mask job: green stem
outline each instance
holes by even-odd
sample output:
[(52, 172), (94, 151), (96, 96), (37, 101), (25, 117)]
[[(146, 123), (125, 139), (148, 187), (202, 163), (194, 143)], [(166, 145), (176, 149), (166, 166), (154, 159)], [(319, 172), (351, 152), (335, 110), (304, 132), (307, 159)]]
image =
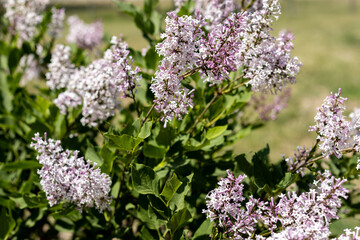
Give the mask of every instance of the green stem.
[(145, 117), (142, 121), (141, 123), (141, 127), (140, 128), (143, 126), (147, 119), (149, 117), (155, 106), (155, 103), (154, 103), (149, 110)]

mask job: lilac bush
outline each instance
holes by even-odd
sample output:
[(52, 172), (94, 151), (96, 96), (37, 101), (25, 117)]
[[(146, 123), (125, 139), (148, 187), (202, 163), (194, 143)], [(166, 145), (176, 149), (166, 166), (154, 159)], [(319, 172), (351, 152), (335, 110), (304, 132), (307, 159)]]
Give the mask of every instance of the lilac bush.
[(284, 156), (276, 161), (269, 158), (269, 145), (256, 152), (235, 153), (233, 144), (277, 117), (289, 105), (290, 89), (302, 65), (299, 59), (292, 55), (294, 34), (286, 30), (274, 34), (272, 27), (281, 14), (280, 1), (276, 0), (204, 0), (174, 1), (175, 9), (164, 14), (158, 10), (156, 0), (145, 0), (143, 9), (120, 0), (114, 2), (119, 10), (133, 18), (148, 45), (140, 51), (132, 48), (120, 37), (107, 38), (100, 21), (87, 24), (75, 16), (68, 17), (69, 31), (66, 38), (70, 45), (63, 42), (65, 9), (48, 6), (48, 1), (11, 0), (1, 2), (0, 47), (0, 201), (0, 239), (62, 239), (66, 234), (73, 239), (194, 239), (359, 239), (358, 217), (359, 213), (356, 182), (359, 178), (360, 161), (358, 156), (360, 135), (359, 109), (355, 109), (347, 119), (345, 109), (345, 98), (341, 96), (341, 90), (328, 96), (318, 110), (310, 130), (314, 136), (314, 145), (297, 147), (292, 156)]

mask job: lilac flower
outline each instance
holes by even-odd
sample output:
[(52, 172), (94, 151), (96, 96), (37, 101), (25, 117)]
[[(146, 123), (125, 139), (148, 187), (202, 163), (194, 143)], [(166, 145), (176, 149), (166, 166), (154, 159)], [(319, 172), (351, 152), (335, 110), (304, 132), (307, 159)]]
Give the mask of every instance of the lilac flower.
[(282, 110), (286, 108), (291, 95), (291, 90), (290, 88), (286, 88), (286, 89), (279, 94), (280, 95), (275, 96), (272, 102), (270, 102), (270, 101), (267, 94), (261, 93), (257, 95), (253, 95), (250, 102), (249, 103), (259, 115), (260, 119), (264, 121), (275, 120), (276, 120), (278, 115)]
[(180, 9), (186, 2), (188, 0), (175, 0), (173, 1), (176, 8), (176, 9)]
[(68, 87), (75, 72), (75, 66), (71, 63), (70, 58), (70, 47), (62, 45), (56, 45), (52, 53), (51, 63), (48, 65), (49, 71), (46, 75), (47, 83), (51, 90), (60, 89)]
[(300, 173), (303, 177), (304, 175), (303, 169), (304, 170), (306, 166), (306, 162), (308, 161), (310, 150), (305, 148), (305, 146), (302, 148), (298, 146), (297, 149), (297, 151), (294, 151), (294, 156), (296, 157), (290, 157), (285, 159), (286, 162), (288, 166), (288, 171), (292, 172), (295, 171), (296, 173)]
[(355, 229), (356, 230), (352, 231), (349, 229), (345, 229), (345, 234), (340, 235), (339, 238), (336, 239), (341, 240), (359, 240), (360, 238), (360, 227), (355, 227)]
[(54, 7), (51, 9), (52, 15), (51, 21), (48, 27), (49, 28), (48, 32), (51, 37), (55, 38), (59, 36), (60, 36), (62, 29), (63, 31), (63, 27), (65, 16), (65, 8), (57, 9)]
[[(330, 234), (329, 227), (330, 221), (334, 219), (338, 219), (337, 211), (341, 206), (341, 198), (347, 198), (347, 193), (350, 191), (342, 186), (346, 179), (334, 178), (329, 171), (326, 171), (319, 175), (318, 179), (314, 181), (313, 186), (310, 191), (298, 195), (294, 192), (288, 192), (288, 195), (282, 194), (280, 196), (280, 200), (276, 207), (280, 223), (284, 229), (283, 232), (277, 233), (273, 233), (271, 239), (328, 239)], [(290, 236), (300, 236), (300, 238), (292, 237)]]
[(240, 50), (241, 52), (242, 43), (241, 39), (244, 32), (247, 27), (241, 13), (233, 14), (226, 19), (223, 24), (216, 25), (206, 37), (202, 38), (200, 49), (200, 59), (198, 65), (202, 67), (200, 71), (204, 81), (214, 84), (219, 84), (229, 79), (229, 73), (236, 71), (241, 63), (236, 55)]
[(19, 84), (21, 86), (25, 86), (28, 82), (32, 80), (40, 78), (41, 68), (38, 61), (33, 54), (23, 56), (20, 60), (20, 67), (25, 70), (24, 71), (21, 80)]
[(165, 33), (161, 34), (162, 42), (156, 45), (156, 50), (160, 56), (164, 57), (160, 63), (159, 69), (152, 80), (151, 89), (155, 96), (155, 107), (158, 112), (162, 112), (163, 116), (161, 120), (165, 122), (165, 125), (174, 118), (178, 118), (181, 119), (183, 114), (187, 114), (189, 108), (193, 107), (191, 91), (180, 84), (183, 79), (182, 74), (194, 68), (199, 54), (197, 51), (200, 43), (200, 38), (203, 33), (201, 29), (204, 23), (203, 21), (189, 16), (178, 17), (175, 12), (170, 12), (165, 20), (166, 24)]
[(195, 4), (194, 8), (197, 12), (198, 10), (210, 24), (206, 26), (209, 30), (210, 29), (214, 26), (220, 23), (230, 16), (230, 14), (240, 9), (240, 4), (238, 4), (236, 0), (194, 0)]
[(86, 49), (92, 49), (97, 46), (102, 42), (103, 34), (103, 26), (101, 22), (99, 21), (95, 22), (91, 24), (86, 24), (80, 19), (76, 16), (70, 16), (68, 19), (69, 29), (69, 33), (67, 37), (67, 41), (70, 43), (75, 43), (79, 48)]
[(322, 105), (318, 110), (318, 112), (315, 117), (315, 125), (310, 127), (310, 131), (316, 131), (318, 135), (317, 138), (320, 142), (319, 148), (323, 151), (323, 156), (329, 156), (333, 154), (339, 159), (342, 155), (342, 151), (347, 148), (351, 148), (355, 146), (351, 134), (352, 128), (351, 130), (350, 122), (348, 122), (342, 114), (345, 109), (344, 102), (347, 98), (340, 97), (341, 89), (339, 89), (338, 93), (334, 94), (332, 92), (330, 96), (326, 97)]
[(248, 84), (250, 84), (254, 91), (271, 92), (276, 92), (282, 89), (288, 83), (295, 83), (295, 77), (299, 72), (301, 64), (297, 57), (292, 58), (290, 54), (292, 49), (292, 45), (291, 41), (293, 37), (292, 33), (281, 32), (278, 39), (276, 39), (268, 34), (266, 32), (260, 33), (263, 35), (253, 49), (248, 51), (244, 51), (244, 78), (249, 79)]
[(8, 19), (10, 23), (9, 31), (13, 34), (19, 34), (20, 38), (25, 41), (31, 40), (35, 35), (37, 26), (42, 22), (43, 18), (41, 13), (49, 2), (49, 0), (6, 0), (4, 4), (5, 12), (6, 10), (4, 17)]
[(69, 59), (70, 49), (61, 45), (56, 47), (49, 68), (50, 72), (46, 75), (51, 89), (60, 89), (65, 88), (65, 92), (61, 93), (54, 102), (60, 109), (61, 113), (65, 114), (69, 107), (76, 107), (82, 104), (82, 114), (81, 123), (90, 127), (96, 127), (108, 118), (114, 115), (120, 104), (118, 98), (119, 96), (126, 97), (134, 97), (135, 86), (141, 77), (139, 68), (132, 69), (132, 65), (133, 61), (127, 49), (127, 44), (114, 36), (111, 42), (112, 46), (104, 54), (103, 58), (95, 60), (88, 66), (75, 69)]
[(91, 164), (89, 160), (87, 164), (82, 157), (78, 157), (78, 151), (64, 150), (61, 146), (61, 141), (46, 138), (46, 132), (43, 140), (37, 132), (32, 140), (36, 141), (30, 144), (38, 153), (37, 159), (43, 166), (38, 172), (41, 179), (40, 183), (45, 193), (50, 206), (64, 202), (75, 204), (80, 211), (84, 208), (94, 207), (101, 211), (110, 208), (110, 204), (112, 199), (109, 195), (111, 184), (111, 179), (107, 174), (101, 173), (100, 168), (96, 168), (96, 164)]
[(244, 206), (242, 203), (245, 199), (243, 192), (244, 185), (242, 183), (246, 176), (239, 175), (236, 179), (231, 171), (227, 170), (228, 178), (223, 178), (218, 183), (219, 187), (209, 192), (206, 197), (208, 200), (206, 201), (207, 209), (203, 211), (211, 221), (215, 221), (219, 226), (225, 229), (226, 236), (230, 239), (242, 239), (246, 236), (250, 237), (255, 232), (257, 224), (259, 220), (269, 223), (269, 217), (263, 212), (269, 212), (268, 203), (254, 198), (251, 196)]
[(272, 197), (270, 202), (254, 199), (251, 195), (244, 207), (243, 203), (246, 199), (243, 193), (244, 186), (242, 183), (245, 177), (241, 175), (237, 178), (228, 170), (228, 177), (222, 179), (218, 182), (219, 187), (209, 192), (206, 197), (208, 200), (206, 201), (207, 209), (203, 211), (211, 221), (215, 222), (217, 226), (223, 228), (226, 239), (249, 239), (254, 237), (257, 239), (263, 239), (262, 236), (255, 234), (259, 222), (263, 222), (262, 226), (266, 226), (271, 233), (270, 239), (328, 239), (330, 234), (329, 227), (330, 221), (334, 219), (338, 219), (337, 211), (341, 206), (341, 198), (347, 198), (347, 193), (350, 191), (342, 186), (346, 179), (335, 178), (328, 170), (320, 174), (314, 182), (309, 192), (305, 192), (299, 195), (295, 192), (290, 192), (286, 195), (282, 193), (279, 197), (279, 202), (275, 204)]

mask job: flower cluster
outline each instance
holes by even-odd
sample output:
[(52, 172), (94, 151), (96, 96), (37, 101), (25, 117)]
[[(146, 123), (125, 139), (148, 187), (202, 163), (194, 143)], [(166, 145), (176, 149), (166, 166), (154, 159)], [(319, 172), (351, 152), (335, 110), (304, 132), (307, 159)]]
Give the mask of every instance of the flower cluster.
[[(271, 92), (276, 92), (282, 89), (288, 82), (295, 83), (295, 77), (300, 70), (301, 64), (297, 57), (292, 58), (291, 56), (293, 35), (289, 32), (281, 32), (277, 39), (269, 35), (263, 38), (259, 38), (258, 42), (252, 50), (244, 52), (244, 78), (249, 79), (248, 85), (249, 83), (254, 91)], [(264, 31), (262, 34), (266, 35)]]
[(329, 227), (330, 221), (334, 219), (338, 219), (337, 211), (341, 206), (341, 198), (347, 198), (348, 190), (341, 185), (347, 180), (336, 178), (329, 173), (331, 172), (326, 171), (318, 176), (310, 190), (299, 195), (294, 192), (288, 192), (288, 195), (280, 194), (278, 203), (274, 203), (273, 198), (270, 202), (257, 200), (250, 196), (245, 206), (241, 204), (246, 200), (243, 193), (244, 186), (242, 183), (245, 177), (241, 175), (237, 178), (228, 169), (228, 177), (221, 179), (218, 184), (220, 186), (208, 193), (206, 203), (207, 209), (203, 211), (211, 221), (214, 221), (220, 227), (224, 229), (224, 232), (229, 239), (246, 239), (251, 236), (257, 239), (263, 239), (255, 234), (256, 229), (259, 221), (263, 222), (270, 231), (271, 235), (269, 239), (328, 239), (330, 234)]
[(90, 127), (97, 127), (99, 123), (114, 115), (116, 110), (119, 106), (118, 96), (129, 97), (133, 97), (136, 84), (141, 77), (138, 73), (141, 72), (139, 68), (132, 69), (132, 65), (133, 61), (127, 49), (127, 44), (120, 39), (113, 37), (111, 41), (112, 46), (105, 53), (103, 58), (93, 61), (89, 66), (76, 69), (70, 61), (70, 48), (59, 45), (55, 48), (49, 67), (50, 72), (46, 76), (48, 80), (48, 84), (51, 89), (65, 89), (54, 102), (60, 109), (64, 115), (69, 107), (76, 107), (82, 104), (82, 116), (81, 123)]
[(84, 23), (81, 19), (76, 16), (70, 16), (67, 21), (70, 28), (69, 29), (69, 33), (67, 37), (67, 41), (70, 43), (75, 43), (79, 48), (86, 49), (92, 49), (97, 46), (102, 42), (103, 34), (103, 26), (101, 22), (99, 21), (89, 24)]
[[(165, 32), (161, 36), (164, 41), (156, 45), (156, 50), (163, 58), (152, 82), (151, 88), (155, 96), (155, 109), (163, 114), (162, 120), (165, 124), (175, 118), (181, 119), (193, 106), (192, 102), (191, 91), (181, 84), (183, 78), (199, 71), (201, 79), (211, 85), (220, 84), (230, 79), (229, 73), (243, 70), (243, 79), (247, 79), (247, 84), (252, 86), (252, 90), (266, 92), (276, 92), (284, 87), (288, 82), (294, 83), (296, 75), (299, 71), (301, 64), (296, 57), (291, 57), (293, 34), (283, 31), (278, 38), (270, 36), (272, 22), (276, 19), (280, 13), (279, 0), (263, 0), (256, 4), (252, 2), (253, 7), (244, 12), (232, 13), (236, 9), (240, 10), (241, 6), (232, 0), (223, 1), (213, 0), (209, 2), (198, 0), (195, 4), (195, 15), (178, 17), (174, 11), (167, 14)], [(176, 2), (177, 6), (181, 6), (182, 2)]]
[(194, 3), (195, 1), (194, 10), (199, 11), (210, 24), (206, 26), (208, 29), (220, 23), (227, 18), (235, 11), (240, 9), (240, 4), (238, 4), (236, 0), (195, 0)]
[(317, 138), (320, 142), (319, 148), (323, 151), (323, 156), (329, 156), (333, 154), (339, 159), (342, 155), (342, 151), (348, 148), (358, 151), (360, 150), (359, 141), (359, 135), (353, 135), (352, 133), (357, 124), (353, 124), (345, 119), (343, 113), (345, 109), (344, 102), (347, 98), (340, 97), (341, 89), (339, 89), (338, 93), (331, 93), (331, 95), (326, 97), (321, 107), (316, 111), (318, 111), (314, 119), (316, 124), (310, 127), (310, 131), (316, 131), (318, 135)]
[(187, 113), (189, 108), (193, 107), (191, 96), (192, 91), (181, 85), (181, 82), (186, 71), (190, 70), (194, 68), (198, 57), (197, 49), (199, 48), (200, 40), (202, 33), (201, 27), (204, 25), (204, 21), (188, 16), (177, 17), (176, 12), (170, 12), (165, 20), (166, 24), (165, 33), (161, 34), (162, 42), (156, 45), (156, 49), (159, 55), (164, 57), (160, 63), (159, 68), (152, 81), (151, 89), (155, 96), (155, 107), (158, 112), (162, 112), (163, 116), (162, 120), (165, 124), (175, 118), (181, 119), (182, 115)]
[(261, 93), (252, 96), (251, 100), (249, 103), (259, 115), (259, 118), (263, 121), (276, 120), (278, 115), (282, 110), (286, 108), (291, 95), (291, 88), (287, 88), (279, 94), (275, 96), (273, 100), (269, 99), (267, 94)]
[[(334, 219), (338, 219), (337, 211), (341, 206), (341, 198), (347, 198), (348, 189), (344, 188), (342, 185), (347, 179), (334, 178), (329, 171), (326, 171), (319, 175), (317, 180), (314, 181), (313, 186), (309, 191), (298, 195), (294, 192), (290, 192), (286, 195), (281, 193), (279, 202), (277, 205), (277, 215), (279, 216), (279, 220), (283, 228), (283, 232), (272, 234), (273, 239), (328, 239), (330, 234), (329, 227), (330, 221)], [(286, 238), (286, 236), (300, 236), (300, 238)]]
[(69, 85), (72, 81), (71, 80), (75, 72), (75, 66), (71, 63), (70, 56), (70, 47), (58, 44), (60, 45), (56, 45), (52, 53), (51, 63), (48, 66), (50, 72), (46, 73), (47, 84), (52, 90), (66, 88), (66, 87), (71, 88)]
[(250, 236), (255, 232), (257, 223), (260, 219), (265, 222), (270, 222), (269, 217), (264, 214), (265, 211), (269, 211), (268, 203), (256, 199), (251, 196), (248, 200), (245, 205), (241, 204), (247, 199), (243, 196), (243, 190), (244, 186), (242, 183), (246, 176), (239, 175), (236, 179), (231, 171), (227, 170), (228, 178), (223, 178), (218, 183), (219, 187), (209, 192), (206, 197), (208, 200), (206, 201), (207, 209), (203, 211), (211, 221), (215, 221), (218, 225), (224, 229), (229, 239), (241, 239), (245, 236)]
[(49, 28), (48, 32), (51, 37), (55, 38), (59, 36), (63, 29), (63, 27), (65, 16), (65, 10), (64, 8), (58, 9), (54, 7), (51, 10), (52, 14), (51, 21), (48, 27)]
[(25, 41), (29, 41), (35, 36), (36, 32), (36, 27), (42, 22), (43, 18), (41, 13), (49, 2), (49, 0), (8, 0), (4, 2), (4, 7), (6, 11), (4, 16), (9, 20), (10, 24), (10, 29), (9, 29), (12, 34), (19, 34), (20, 38)]
[(288, 166), (288, 170), (289, 172), (293, 172), (300, 173), (303, 177), (304, 175), (303, 169), (304, 170), (306, 166), (306, 163), (309, 159), (310, 150), (305, 148), (305, 146), (302, 147), (302, 148), (298, 146), (296, 151), (294, 151), (294, 157), (290, 157), (285, 159), (286, 162)]
[(39, 136), (38, 132), (33, 139), (35, 142), (31, 143), (31, 147), (38, 151), (37, 159), (43, 166), (38, 172), (41, 179), (40, 183), (45, 193), (50, 206), (64, 202), (75, 204), (80, 211), (84, 208), (95, 207), (102, 212), (104, 209), (109, 209), (112, 198), (109, 195), (111, 184), (111, 179), (107, 174), (101, 173), (100, 168), (96, 168), (96, 164), (91, 164), (89, 160), (87, 164), (82, 157), (78, 157), (78, 151), (64, 150), (61, 146), (61, 141), (57, 141), (50, 138), (48, 140), (45, 133), (44, 139)]
[(241, 63), (237, 57), (238, 52), (240, 52), (243, 44), (241, 40), (247, 27), (246, 22), (243, 18), (241, 13), (234, 13), (227, 18), (222, 24), (215, 25), (207, 36), (202, 38), (200, 52), (201, 53), (198, 65), (202, 67), (200, 71), (203, 79), (211, 84), (219, 84), (229, 79), (229, 73), (237, 70), (241, 64)]

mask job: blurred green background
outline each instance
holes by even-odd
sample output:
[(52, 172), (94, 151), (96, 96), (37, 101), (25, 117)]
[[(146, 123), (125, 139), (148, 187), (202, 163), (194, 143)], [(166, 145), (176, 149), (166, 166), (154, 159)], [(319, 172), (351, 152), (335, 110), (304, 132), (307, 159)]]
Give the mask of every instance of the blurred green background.
[[(270, 122), (264, 127), (254, 131), (251, 135), (241, 140), (234, 146), (237, 153), (259, 150), (269, 144), (271, 151), (271, 157), (273, 161), (281, 159), (281, 154), (292, 155), (297, 145), (311, 147), (315, 140), (316, 134), (308, 131), (308, 127), (313, 124), (313, 118), (316, 112), (316, 108), (320, 106), (324, 98), (331, 92), (342, 88), (342, 96), (348, 97), (346, 115), (351, 112), (354, 107), (360, 107), (360, 0), (281, 0), (283, 13), (274, 25), (275, 35), (282, 29), (291, 30), (295, 35), (294, 46), (295, 44), (294, 55), (299, 57), (303, 64), (301, 71), (297, 78), (297, 84), (292, 86), (292, 96), (287, 109), (280, 113), (278, 120)], [(122, 34), (131, 47), (139, 50), (147, 45), (129, 16), (119, 13), (114, 5), (77, 4), (76, 0), (70, 2), (78, 6), (67, 7), (67, 16), (76, 14), (88, 23), (100, 19), (104, 24), (105, 32), (112, 36)], [(171, 1), (162, 1), (159, 5), (163, 11), (169, 11), (173, 6)], [(141, 5), (143, 1), (135, 1), (136, 5)]]

